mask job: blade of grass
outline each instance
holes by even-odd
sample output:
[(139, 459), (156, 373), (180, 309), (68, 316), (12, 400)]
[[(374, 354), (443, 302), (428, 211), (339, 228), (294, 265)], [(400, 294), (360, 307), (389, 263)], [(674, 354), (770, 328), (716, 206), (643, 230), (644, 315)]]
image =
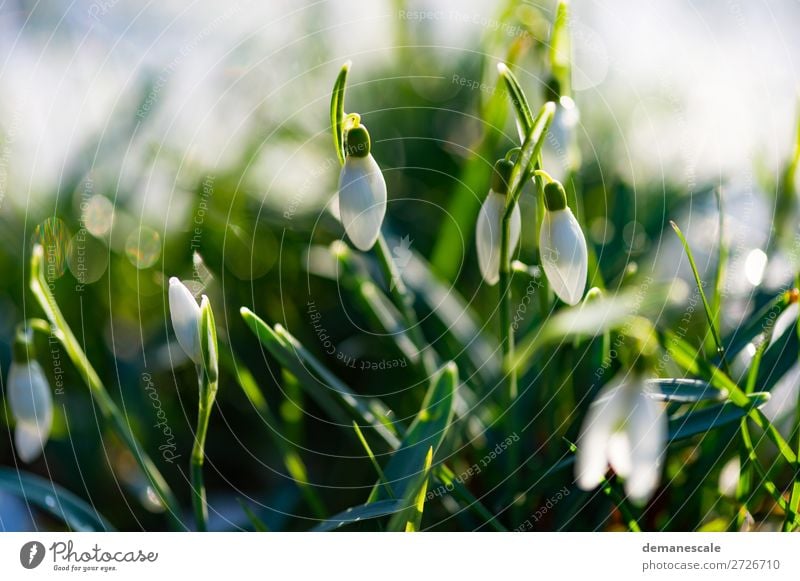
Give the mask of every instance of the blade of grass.
[(51, 481), (21, 470), (0, 467), (0, 491), (16, 496), (25, 502), (32, 504), (67, 525), (71, 531), (77, 532), (86, 531), (106, 531), (110, 532), (115, 530), (97, 510), (69, 491)]
[[(794, 515), (796, 520), (797, 515), (800, 514), (800, 392), (798, 392), (798, 397), (795, 408), (795, 414), (792, 433), (796, 439), (796, 450), (797, 460), (793, 467), (794, 478), (792, 483), (788, 508), (783, 526), (783, 530), (789, 532), (793, 530), (797, 525), (793, 525), (791, 521), (791, 516)], [(800, 316), (795, 325), (795, 329), (798, 339), (800, 339)], [(800, 288), (800, 273), (795, 278), (795, 288)]]
[(716, 316), (712, 311), (703, 288), (703, 284), (690, 247), (685, 237), (679, 227), (673, 220), (669, 222), (679, 238), (682, 244), (690, 264), (691, 269), (698, 289), (712, 336), (716, 347), (717, 354), (721, 361), (723, 370), (729, 374), (725, 357), (725, 353), (718, 331), (716, 323)]
[[(454, 410), (455, 393), (458, 385), (458, 371), (454, 363), (450, 362), (442, 367), (432, 379), (420, 410), (405, 435), (400, 445), (393, 454), (384, 471), (385, 478), (392, 490), (395, 498), (404, 498), (410, 484), (418, 474), (428, 448), (432, 447), (437, 453), (451, 426)], [(386, 499), (383, 487), (378, 484), (373, 489), (369, 497), (370, 501)]]
[(391, 487), (388, 482), (384, 473), (376, 459), (367, 441), (355, 420), (353, 423), (353, 427), (358, 437), (379, 477), (380, 482), (384, 487), (391, 499), (395, 499), (395, 497)]
[(418, 532), (420, 529), (428, 483), (430, 475), (433, 456), (433, 447), (431, 446), (427, 451), (422, 469), (417, 479), (413, 484), (408, 486), (406, 494), (402, 503), (403, 510), (394, 514), (389, 521), (388, 530), (394, 532), (404, 531), (405, 532)]
[(312, 529), (312, 532), (330, 532), (351, 524), (395, 514), (403, 508), (403, 500), (385, 500), (367, 504), (360, 505), (346, 509), (321, 523)]
[(231, 376), (235, 377), (237, 383), (262, 420), (268, 426), (268, 431), (274, 444), (279, 450), (285, 467), (289, 475), (300, 490), (313, 513), (319, 518), (324, 518), (328, 513), (322, 500), (308, 481), (308, 473), (306, 465), (299, 454), (293, 450), (286, 440), (278, 431), (279, 422), (272, 412), (257, 382), (248, 369), (232, 355), (223, 349), (221, 359)]

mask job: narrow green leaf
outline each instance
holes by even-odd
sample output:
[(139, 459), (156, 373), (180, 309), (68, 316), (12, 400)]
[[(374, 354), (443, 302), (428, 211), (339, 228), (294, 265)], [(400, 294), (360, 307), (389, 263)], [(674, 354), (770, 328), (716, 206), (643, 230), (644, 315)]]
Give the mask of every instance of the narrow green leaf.
[(397, 513), (403, 508), (403, 500), (384, 500), (376, 502), (360, 505), (348, 509), (326, 520), (312, 529), (312, 532), (326, 532), (333, 531), (348, 525), (367, 520), (378, 518)]
[(267, 532), (270, 530), (267, 526), (253, 511), (242, 499), (237, 499), (243, 511), (254, 528), (255, 532)]
[(560, 83), (561, 87), (561, 94), (566, 95), (570, 95), (571, 57), (571, 44), (569, 30), (569, 10), (567, 0), (559, 0), (556, 11), (556, 15), (550, 40), (549, 60), (552, 73)]
[(354, 429), (358, 437), (377, 473), (380, 481), (391, 498), (395, 499), (393, 492), (386, 479), (385, 475), (378, 462), (367, 441), (356, 422), (354, 420), (353, 425)]
[(429, 447), (426, 455), (422, 470), (413, 485), (409, 485), (403, 503), (404, 509), (400, 512), (394, 514), (390, 520), (388, 527), (388, 531), (397, 532), (401, 531), (408, 532), (418, 532), (421, 526), (421, 522), (433, 457), (433, 447)]
[(341, 68), (336, 80), (332, 91), (330, 113), (334, 145), (340, 164), (344, 164), (345, 160), (343, 128), (344, 114), (344, 101), (347, 78), (351, 62), (347, 60)]
[(693, 411), (670, 419), (669, 426), (669, 440), (673, 441), (683, 439), (713, 430), (737, 421), (748, 415), (749, 411), (766, 403), (769, 399), (769, 392), (757, 392), (747, 397), (750, 401), (749, 407), (744, 407), (728, 402), (711, 406), (698, 411)]
[(505, 63), (498, 63), (498, 72), (506, 87), (515, 111), (516, 124), (521, 142), (523, 142), (530, 131), (534, 124), (534, 118), (527, 98), (516, 77)]
[(717, 354), (722, 362), (724, 368), (726, 368), (724, 349), (719, 335), (716, 323), (716, 316), (712, 311), (708, 301), (703, 287), (703, 283), (698, 270), (690, 247), (685, 237), (680, 229), (674, 221), (669, 221), (680, 240), (687, 256), (701, 299), (710, 330), (717, 350)]
[(323, 518), (327, 513), (324, 503), (308, 481), (308, 471), (302, 458), (291, 446), (284, 436), (278, 432), (279, 421), (272, 413), (262, 392), (255, 379), (247, 368), (232, 355), (227, 355), (227, 351), (223, 351), (222, 361), (230, 375), (236, 378), (238, 384), (263, 421), (274, 444), (279, 451), (288, 474), (301, 491), (304, 497), (314, 513), (318, 518)]
[[(386, 480), (393, 491), (395, 498), (404, 498), (408, 491), (408, 487), (418, 476), (429, 448), (436, 452), (447, 434), (452, 422), (455, 394), (458, 384), (458, 370), (454, 363), (449, 362), (432, 378), (430, 386), (426, 394), (420, 411), (406, 433), (400, 445), (387, 464), (384, 471)], [(376, 484), (370, 496), (371, 501), (382, 500), (388, 497), (382, 485)]]
[(240, 312), (246, 324), (279, 363), (295, 375), (304, 389), (332, 418), (344, 424), (348, 424), (354, 419), (362, 421), (373, 427), (392, 448), (398, 447), (399, 439), (386, 427), (392, 423), (388, 420), (388, 411), (380, 401), (374, 398), (359, 397), (330, 372), (289, 333), (278, 324), (274, 329), (249, 310), (243, 306)]
[(55, 518), (63, 522), (73, 531), (79, 532), (86, 531), (93, 531), (98, 532), (115, 530), (98, 511), (77, 496), (53, 482), (23, 471), (4, 468), (0, 468), (0, 491), (16, 496), (25, 502), (33, 504)]
[(710, 400), (724, 400), (728, 394), (726, 390), (720, 390), (713, 387), (707, 382), (700, 380), (676, 378), (659, 378), (648, 380), (646, 383), (653, 388), (652, 393), (654, 397), (662, 401), (681, 403), (692, 403)]

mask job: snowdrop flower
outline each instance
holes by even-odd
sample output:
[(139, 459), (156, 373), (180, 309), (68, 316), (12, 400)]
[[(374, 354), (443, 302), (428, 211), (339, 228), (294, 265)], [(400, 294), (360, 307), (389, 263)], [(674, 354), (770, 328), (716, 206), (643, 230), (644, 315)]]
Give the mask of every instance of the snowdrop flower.
[(202, 358), (199, 329), (201, 312), (199, 305), (190, 291), (178, 278), (172, 277), (169, 281), (169, 299), (170, 311), (173, 328), (179, 344), (190, 359), (198, 364), (202, 364)]
[(387, 193), (385, 181), (378, 165), (370, 153), (370, 135), (362, 124), (348, 130), (346, 137), (346, 158), (340, 174), (339, 185), (339, 209), (341, 221), (350, 240), (360, 251), (367, 251), (373, 247), (379, 236), (386, 210)]
[[(509, 160), (501, 159), (495, 165), (492, 181), (491, 188), (479, 212), (476, 228), (476, 244), (480, 271), (483, 278), (489, 285), (497, 284), (499, 277), (501, 246), (502, 220), (505, 212), (508, 187), (508, 183), (513, 165)], [(521, 214), (516, 201), (512, 212), (509, 225), (509, 249), (513, 250), (519, 242), (521, 227)]]
[(540, 254), (544, 271), (551, 286), (558, 297), (569, 305), (575, 305), (581, 300), (586, 285), (588, 262), (587, 248), (584, 235), (576, 219), (566, 203), (566, 195), (562, 185), (555, 181), (546, 185), (544, 189), (546, 210), (542, 221), (540, 237)]
[(7, 385), (9, 404), (15, 423), (15, 446), (19, 457), (23, 462), (30, 463), (40, 455), (49, 438), (52, 423), (53, 411), (52, 396), (48, 382), (42, 368), (36, 360), (31, 358), (30, 345), (15, 343), (14, 360), (10, 367)]
[(648, 395), (642, 376), (637, 375), (631, 380), (614, 380), (601, 390), (597, 398), (591, 405), (581, 430), (577, 445), (575, 471), (578, 487), (589, 491), (601, 483), (609, 465), (621, 477), (625, 479), (625, 491), (632, 501), (643, 504), (652, 496), (659, 482), (661, 466), (667, 439), (667, 418), (663, 405)]

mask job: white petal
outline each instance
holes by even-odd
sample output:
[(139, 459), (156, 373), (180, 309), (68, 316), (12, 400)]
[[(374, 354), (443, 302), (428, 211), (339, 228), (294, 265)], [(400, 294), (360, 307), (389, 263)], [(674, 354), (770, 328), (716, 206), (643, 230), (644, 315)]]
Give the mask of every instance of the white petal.
[(545, 212), (540, 235), (540, 251), (543, 268), (553, 290), (560, 299), (569, 305), (575, 305), (581, 300), (586, 285), (588, 262), (586, 242), (580, 226), (569, 208), (561, 210)]
[(667, 441), (667, 419), (663, 404), (649, 397), (642, 388), (633, 397), (633, 407), (627, 425), (627, 431), (631, 447), (632, 466), (630, 476), (626, 479), (625, 488), (627, 495), (635, 502), (640, 504), (648, 501), (657, 487), (660, 479), (661, 464)]
[(725, 464), (720, 473), (719, 478), (719, 490), (722, 495), (732, 498), (736, 496), (736, 494), (740, 477), (740, 462), (738, 456), (733, 458)]
[(609, 440), (607, 450), (607, 455), (609, 463), (616, 474), (624, 478), (629, 476), (632, 468), (631, 451), (630, 442), (626, 430), (613, 433)]
[(29, 463), (38, 458), (49, 438), (50, 428), (50, 424), (42, 425), (36, 423), (18, 422), (15, 427), (15, 447), (19, 458), (25, 463)]
[[(499, 279), (500, 253), (502, 219), (505, 209), (506, 196), (490, 191), (480, 210), (476, 227), (476, 244), (479, 266), (483, 279), (490, 285), (496, 284)], [(511, 217), (509, 227), (509, 248), (513, 250), (518, 244), (521, 228), (521, 216), (518, 204), (515, 204)]]
[(52, 420), (52, 396), (49, 385), (43, 370), (37, 361), (32, 360), (25, 364), (13, 363), (10, 367), (7, 386), (9, 403), (12, 414), (17, 422), (24, 422), (34, 424), (50, 424)]
[(577, 444), (578, 449), (576, 454), (575, 473), (578, 486), (585, 490), (590, 490), (598, 486), (604, 477), (608, 467), (607, 452), (610, 440), (626, 413), (624, 387), (620, 382), (615, 380), (602, 389), (597, 398), (591, 405), (581, 429)]
[(19, 457), (25, 462), (30, 462), (38, 457), (49, 438), (52, 422), (53, 411), (52, 394), (43, 370), (37, 361), (32, 360), (25, 364), (12, 363), (9, 373), (7, 386), (8, 390), (9, 407), (16, 422), (15, 433), (15, 445)]
[(196, 363), (201, 363), (202, 359), (200, 347), (199, 331), (200, 309), (194, 297), (185, 285), (173, 276), (169, 281), (169, 299), (171, 319), (174, 331), (180, 345), (186, 354)]
[(364, 157), (348, 156), (340, 174), (339, 187), (339, 209), (342, 223), (349, 238), (359, 250), (366, 251), (372, 248), (378, 238), (386, 210), (387, 193), (385, 181), (379, 167), (370, 153)]

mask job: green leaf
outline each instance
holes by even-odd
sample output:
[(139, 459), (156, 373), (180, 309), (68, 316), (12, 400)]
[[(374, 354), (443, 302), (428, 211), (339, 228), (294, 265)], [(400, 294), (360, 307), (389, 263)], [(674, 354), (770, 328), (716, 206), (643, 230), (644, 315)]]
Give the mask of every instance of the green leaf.
[(565, 0), (560, 0), (556, 10), (556, 15), (550, 40), (549, 60), (552, 73), (558, 80), (561, 86), (561, 95), (570, 95), (571, 44), (569, 30), (569, 19), (568, 2)]
[(748, 396), (750, 403), (749, 407), (742, 407), (731, 402), (714, 405), (697, 411), (692, 411), (669, 420), (669, 440), (673, 441), (683, 439), (713, 430), (735, 422), (748, 415), (750, 410), (761, 406), (769, 400), (769, 392), (757, 392)]
[(336, 80), (332, 91), (330, 112), (332, 129), (334, 144), (340, 164), (344, 164), (345, 160), (343, 129), (344, 114), (344, 101), (347, 78), (351, 62), (347, 60), (341, 68)]
[(353, 423), (353, 427), (373, 466), (378, 474), (379, 480), (391, 498), (395, 498), (392, 490), (387, 481), (384, 473), (365, 437), (355, 421)]
[(348, 525), (366, 520), (378, 518), (396, 513), (403, 508), (403, 500), (385, 500), (373, 503), (365, 504), (350, 508), (326, 520), (312, 529), (312, 532), (326, 532), (333, 531)]
[(226, 351), (222, 351), (222, 360), (227, 372), (234, 377), (247, 398), (252, 405), (267, 428), (268, 433), (276, 447), (279, 451), (288, 474), (301, 491), (304, 497), (316, 516), (322, 519), (327, 513), (324, 504), (312, 485), (308, 481), (308, 472), (305, 464), (299, 453), (293, 449), (288, 440), (278, 430), (279, 422), (270, 409), (264, 396), (254, 377), (247, 368), (231, 354)]
[(690, 247), (685, 237), (680, 229), (674, 221), (669, 221), (672, 227), (681, 241), (688, 259), (702, 302), (709, 327), (716, 347), (717, 353), (721, 360), (725, 369), (725, 362), (724, 351), (717, 327), (716, 322), (716, 316), (712, 311), (703, 288), (703, 284)]
[(429, 447), (425, 457), (423, 467), (415, 482), (407, 487), (406, 495), (403, 501), (403, 510), (393, 515), (389, 522), (388, 529), (391, 532), (418, 532), (420, 529), (425, 500), (430, 474), (433, 456), (433, 447)]
[(237, 499), (243, 511), (253, 526), (254, 530), (257, 532), (265, 532), (269, 531), (269, 529), (262, 519), (258, 517), (248, 505), (241, 499)]
[(534, 122), (532, 111), (526, 96), (519, 83), (516, 77), (505, 63), (499, 63), (497, 68), (500, 76), (504, 83), (508, 92), (515, 111), (516, 124), (521, 142), (523, 142), (533, 126)]
[(500, 366), (495, 355), (499, 348), (495, 339), (486, 335), (482, 330), (483, 323), (479, 324), (477, 316), (470, 308), (468, 303), (451, 284), (446, 284), (441, 281), (428, 264), (418, 253), (412, 253), (411, 259), (403, 272), (403, 277), (416, 296), (422, 299), (432, 315), (441, 323), (442, 331), (452, 337), (458, 347), (457, 351), (467, 357), (477, 376), (481, 378), (485, 384), (493, 384), (500, 373)]
[(664, 401), (679, 403), (691, 403), (710, 400), (724, 400), (728, 394), (727, 390), (720, 390), (713, 387), (707, 382), (693, 379), (669, 378), (650, 379), (646, 382), (650, 387), (654, 388), (651, 392), (655, 398)]
[[(454, 363), (450, 362), (443, 366), (432, 379), (421, 408), (418, 414), (406, 433), (399, 447), (394, 453), (384, 469), (386, 480), (393, 491), (395, 498), (405, 498), (409, 485), (416, 480), (424, 463), (429, 447), (436, 453), (448, 432), (452, 422), (453, 412), (453, 404), (458, 383), (458, 370)], [(388, 495), (381, 485), (377, 483), (370, 496), (371, 501), (386, 499)]]
[(291, 371), (298, 379), (304, 390), (334, 419), (344, 424), (349, 424), (352, 419), (363, 421), (370, 426), (394, 449), (400, 444), (396, 436), (387, 426), (391, 425), (386, 407), (378, 399), (359, 397), (334, 375), (329, 371), (289, 333), (278, 324), (274, 329), (249, 310), (243, 306), (240, 311), (244, 321), (281, 366)]
[(57, 519), (63, 522), (73, 531), (79, 532), (86, 531), (111, 531), (115, 530), (99, 512), (84, 501), (72, 493), (50, 481), (24, 471), (0, 468), (0, 490), (7, 493), (18, 497), (24, 501), (35, 505)]
[(661, 311), (668, 297), (666, 287), (643, 283), (641, 286), (624, 290), (612, 296), (605, 295), (589, 302), (585, 302), (575, 306), (563, 308), (527, 333), (519, 342), (512, 364), (520, 374), (528, 369), (540, 347), (560, 342), (568, 338), (584, 339), (599, 336), (609, 330), (620, 328), (636, 316), (648, 317)]
[[(525, 139), (509, 179), (509, 190), (508, 199), (518, 200), (523, 186), (533, 173), (533, 164), (540, 154), (547, 132), (555, 114), (556, 107), (553, 102), (547, 102), (542, 106), (525, 135)], [(507, 212), (511, 211), (512, 204), (507, 201)]]

